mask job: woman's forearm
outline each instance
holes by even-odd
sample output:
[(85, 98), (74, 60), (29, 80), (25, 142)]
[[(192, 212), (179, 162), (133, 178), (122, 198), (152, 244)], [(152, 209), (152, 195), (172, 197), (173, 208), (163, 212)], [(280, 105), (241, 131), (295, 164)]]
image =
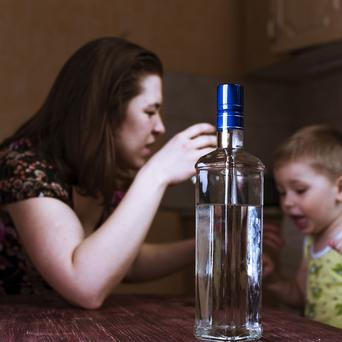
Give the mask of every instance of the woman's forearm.
[(266, 285), (267, 290), (271, 292), (271, 294), (275, 296), (281, 302), (294, 307), (302, 308), (305, 303), (305, 296), (302, 292), (296, 280), (297, 279), (289, 280), (285, 279), (281, 279)]
[[(82, 242), (75, 250), (73, 257), (73, 265), (74, 271), (78, 276), (87, 280), (87, 287), (93, 287), (94, 291), (99, 291), (104, 299), (111, 291), (124, 277), (136, 258), (157, 210), (166, 187), (166, 185), (151, 175), (149, 169), (142, 169), (119, 205), (110, 217), (105, 221), (101, 227)], [(88, 278), (91, 273), (91, 279)]]
[(23, 246), (37, 269), (45, 280), (58, 292), (68, 300), (83, 307), (92, 308), (99, 307), (112, 290), (123, 278), (127, 274), (141, 247), (167, 185), (155, 178), (153, 169), (141, 169), (126, 195), (113, 213), (97, 230), (87, 236), (81, 222), (72, 209), (64, 203), (53, 198), (35, 198), (17, 202), (6, 207), (14, 221)]
[(184, 240), (170, 243), (158, 244), (144, 244), (141, 249), (131, 269), (126, 278), (127, 281), (142, 281), (149, 280), (165, 276), (180, 270), (180, 269), (194, 261), (195, 253), (195, 243), (194, 239)]

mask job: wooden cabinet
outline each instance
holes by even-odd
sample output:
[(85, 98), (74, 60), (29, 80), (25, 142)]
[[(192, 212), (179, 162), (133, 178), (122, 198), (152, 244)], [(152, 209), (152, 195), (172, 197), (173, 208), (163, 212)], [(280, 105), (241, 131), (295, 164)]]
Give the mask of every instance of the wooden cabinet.
[(342, 39), (342, 0), (269, 0), (269, 19), (267, 25), (267, 34), (270, 41), (272, 51), (277, 52), (284, 52), (296, 49), (300, 49), (315, 45)]
[(244, 28), (244, 70), (246, 74), (277, 64), (279, 62), (291, 60), (292, 52), (322, 45), (326, 45), (333, 42), (342, 41), (342, 0), (243, 0), (243, 6), (244, 20), (243, 24)]
[(264, 68), (276, 63), (284, 57), (277, 55), (271, 50), (271, 42), (268, 33), (269, 7), (269, 0), (243, 0), (241, 3), (243, 15), (242, 27), (241, 31), (243, 44), (243, 52), (244, 59), (243, 67), (244, 75), (248, 74), (256, 70)]

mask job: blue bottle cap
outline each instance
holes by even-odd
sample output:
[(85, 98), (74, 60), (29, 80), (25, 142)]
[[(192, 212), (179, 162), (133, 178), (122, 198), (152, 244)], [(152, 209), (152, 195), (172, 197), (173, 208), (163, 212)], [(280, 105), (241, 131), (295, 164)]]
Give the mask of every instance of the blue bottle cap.
[(236, 84), (228, 84), (219, 84), (217, 88), (217, 130), (220, 131), (228, 129), (244, 129), (243, 115), (244, 97), (243, 86)]

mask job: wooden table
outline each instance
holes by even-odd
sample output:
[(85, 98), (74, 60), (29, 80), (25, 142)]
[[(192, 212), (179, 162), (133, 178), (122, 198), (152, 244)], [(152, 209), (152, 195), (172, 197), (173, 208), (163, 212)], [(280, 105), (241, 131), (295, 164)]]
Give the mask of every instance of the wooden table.
[[(193, 335), (194, 311), (193, 300), (187, 298), (144, 295), (117, 295), (110, 298), (100, 310), (85, 310), (71, 306), (58, 298), (30, 297), (0, 297), (0, 341), (9, 342), (16, 341), (39, 341), (43, 342), (56, 341), (64, 341), (68, 342), (79, 341), (107, 341), (162, 342), (173, 341), (177, 342), (188, 341), (196, 341)], [(259, 341), (270, 342), (292, 341), (301, 342), (342, 342), (342, 330), (331, 327), (299, 317), (293, 313), (265, 308), (263, 312), (263, 323), (264, 331), (263, 338)]]

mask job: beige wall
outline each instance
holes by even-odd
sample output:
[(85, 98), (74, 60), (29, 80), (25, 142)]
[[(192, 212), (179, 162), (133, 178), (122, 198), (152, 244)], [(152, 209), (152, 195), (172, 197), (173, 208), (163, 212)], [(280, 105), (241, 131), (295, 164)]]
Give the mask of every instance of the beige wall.
[(239, 27), (241, 20), (239, 0), (74, 0), (1, 0), (0, 25), (0, 139), (4, 138), (21, 122), (28, 117), (40, 106), (61, 66), (74, 50), (90, 39), (106, 35), (117, 35), (129, 39), (155, 51), (160, 55), (168, 72), (182, 72), (201, 75), (211, 75), (231, 77), (237, 77), (241, 70)]

